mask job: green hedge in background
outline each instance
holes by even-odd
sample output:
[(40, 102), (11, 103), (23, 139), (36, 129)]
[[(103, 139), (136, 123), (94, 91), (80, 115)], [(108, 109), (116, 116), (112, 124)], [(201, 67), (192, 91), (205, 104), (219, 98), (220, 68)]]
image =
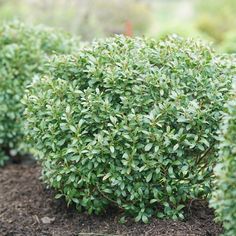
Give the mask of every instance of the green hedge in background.
[(186, 25), (188, 24), (183, 25), (174, 24), (166, 26), (162, 31), (160, 31), (158, 35), (158, 39), (163, 39), (168, 36), (171, 35), (177, 35), (181, 37), (188, 38), (192, 38), (196, 40), (202, 40), (202, 41), (210, 43), (213, 42), (213, 39), (209, 36), (200, 31), (199, 31), (192, 26), (193, 25)]
[(228, 32), (228, 33), (224, 35), (224, 39), (222, 43), (220, 44), (219, 45), (221, 51), (229, 53), (236, 54), (236, 31), (232, 31)]
[(24, 129), (22, 124), (23, 106), (20, 101), (24, 94), (27, 85), (42, 72), (44, 72), (44, 66), (48, 57), (55, 53), (70, 53), (77, 44), (70, 36), (52, 29), (41, 26), (31, 26), (25, 25), (19, 22), (11, 22), (0, 25), (0, 30), (0, 109), (0, 165), (3, 165), (4, 161), (10, 156), (14, 156), (19, 155), (20, 147), (23, 142)]
[(212, 38), (214, 39), (216, 43), (220, 43), (224, 41), (225, 34), (233, 30), (235, 30), (236, 24), (236, 19), (235, 15), (236, 7), (236, 1), (234, 0), (210, 0), (206, 1), (204, 0), (200, 0), (195, 2), (196, 6), (197, 6), (196, 11), (197, 9), (196, 15), (197, 19), (196, 20), (196, 25), (197, 29), (207, 34)]
[(7, 19), (19, 19), (25, 22), (31, 22), (35, 24), (41, 23), (53, 27), (59, 27), (67, 31), (80, 36), (82, 40), (90, 41), (94, 38), (98, 38), (110, 36), (111, 34), (118, 33), (125, 33), (126, 23), (127, 19), (132, 23), (134, 35), (143, 35), (148, 31), (152, 18), (152, 10), (147, 3), (141, 1), (131, 0), (85, 0), (78, 0), (74, 1), (72, 0), (64, 1), (66, 0), (48, 1), (10, 0), (0, 0), (0, 22)]
[(234, 82), (234, 86), (233, 95), (231, 101), (227, 105), (227, 111), (225, 115), (224, 120), (221, 131), (220, 159), (220, 162), (216, 165), (215, 170), (216, 179), (215, 184), (215, 189), (211, 201), (211, 206), (215, 209), (217, 216), (217, 220), (222, 221), (225, 229), (225, 235), (232, 236), (236, 235), (236, 178), (236, 121), (236, 97), (235, 95), (236, 87)]
[(115, 205), (134, 217), (145, 222), (152, 216), (165, 217), (174, 219), (183, 218), (183, 207), (189, 200), (200, 197), (206, 197), (210, 193), (212, 169), (217, 157), (215, 145), (217, 141), (216, 136), (223, 109), (223, 104), (227, 99), (232, 77), (229, 60), (215, 55), (209, 47), (200, 42), (174, 37), (159, 42), (138, 38), (133, 39), (119, 36), (101, 41), (95, 41), (91, 47), (81, 50), (78, 56), (60, 57), (51, 63), (51, 74), (32, 84), (31, 88), (25, 97), (28, 138), (34, 143), (43, 167), (43, 177), (48, 184), (59, 191), (58, 197), (65, 197), (68, 203), (74, 202), (79, 210), (85, 209), (90, 213), (99, 213), (105, 210), (108, 205)]

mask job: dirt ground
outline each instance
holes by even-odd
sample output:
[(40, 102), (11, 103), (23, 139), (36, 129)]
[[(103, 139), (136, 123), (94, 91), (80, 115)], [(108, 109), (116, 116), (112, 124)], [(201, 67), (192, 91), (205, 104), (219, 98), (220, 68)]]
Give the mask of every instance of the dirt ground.
[(39, 179), (40, 169), (36, 164), (11, 164), (0, 170), (0, 236), (71, 236), (82, 235), (86, 236), (91, 235), (140, 235), (193, 236), (204, 235), (209, 236), (218, 235), (222, 232), (222, 228), (213, 222), (213, 213), (204, 203), (194, 202), (191, 207), (187, 212), (188, 215), (185, 222), (180, 222), (168, 220), (161, 220), (153, 219), (150, 224), (135, 223), (130, 218), (127, 223), (123, 224), (118, 223), (121, 214), (112, 209), (108, 210), (105, 215), (99, 216), (90, 216), (85, 213), (79, 213), (75, 211), (73, 207), (67, 208), (63, 200), (55, 200), (53, 196), (53, 192), (47, 189)]

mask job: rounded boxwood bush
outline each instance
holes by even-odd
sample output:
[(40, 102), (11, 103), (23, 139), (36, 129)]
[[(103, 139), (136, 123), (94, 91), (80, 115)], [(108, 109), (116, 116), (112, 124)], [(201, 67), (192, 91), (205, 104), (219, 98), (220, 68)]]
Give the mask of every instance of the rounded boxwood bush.
[(118, 36), (104, 41), (94, 42), (89, 48), (85, 48), (76, 56), (60, 57), (51, 64), (51, 74), (34, 83), (25, 98), (27, 125), (29, 140), (33, 140), (43, 167), (43, 175), (46, 182), (60, 192), (57, 197), (64, 196), (69, 203), (74, 202), (79, 210), (85, 209), (90, 213), (98, 213), (106, 209), (108, 205), (115, 205), (140, 220), (147, 222), (149, 216), (176, 218), (183, 218), (183, 204), (194, 198), (205, 197), (210, 190), (210, 178), (216, 157), (215, 147), (217, 131), (224, 102), (227, 98), (231, 79), (230, 66), (224, 59), (216, 56), (209, 47), (199, 42), (172, 37), (160, 42), (138, 38), (133, 39)]
[(225, 115), (221, 130), (220, 158), (219, 162), (216, 166), (214, 170), (216, 177), (215, 186), (212, 198), (210, 202), (212, 207), (216, 209), (215, 210), (217, 215), (217, 220), (222, 221), (225, 229), (225, 235), (233, 236), (236, 235), (236, 178), (236, 138), (236, 95), (235, 97), (236, 86), (235, 86), (233, 94), (232, 99), (227, 105), (227, 111)]
[(19, 148), (22, 143), (24, 131), (22, 122), (23, 106), (20, 101), (22, 98), (27, 85), (31, 82), (33, 77), (37, 77), (40, 73), (44, 72), (44, 66), (48, 57), (55, 53), (70, 53), (76, 45), (76, 41), (74, 40), (68, 35), (43, 26), (31, 26), (25, 25), (19, 22), (11, 22), (0, 25), (0, 62), (1, 66), (0, 71), (0, 165), (2, 165), (7, 158), (7, 156), (14, 156), (19, 154)]

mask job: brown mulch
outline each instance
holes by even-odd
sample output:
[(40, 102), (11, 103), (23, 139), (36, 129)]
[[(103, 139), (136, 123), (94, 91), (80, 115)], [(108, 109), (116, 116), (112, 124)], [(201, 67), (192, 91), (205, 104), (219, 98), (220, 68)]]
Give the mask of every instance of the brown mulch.
[(99, 216), (90, 216), (85, 213), (79, 213), (75, 211), (73, 207), (67, 208), (63, 200), (55, 200), (52, 191), (46, 189), (39, 179), (40, 169), (36, 164), (10, 164), (0, 171), (0, 236), (56, 236), (97, 235), (155, 235), (190, 236), (204, 235), (208, 236), (219, 235), (222, 231), (221, 227), (213, 222), (214, 216), (212, 210), (202, 203), (197, 202), (193, 202), (188, 212), (187, 218), (185, 222), (166, 220), (161, 220), (153, 219), (150, 224), (135, 223), (130, 218), (127, 223), (123, 224), (118, 223), (120, 216), (114, 209), (108, 210), (105, 215)]

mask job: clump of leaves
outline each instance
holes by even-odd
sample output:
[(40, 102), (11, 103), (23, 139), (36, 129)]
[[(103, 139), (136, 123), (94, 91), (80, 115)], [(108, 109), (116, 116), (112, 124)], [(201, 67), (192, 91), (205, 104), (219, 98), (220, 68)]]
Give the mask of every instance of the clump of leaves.
[(85, 48), (76, 56), (60, 57), (51, 64), (51, 75), (45, 77), (33, 84), (24, 100), (26, 107), (27, 129), (29, 133), (29, 139), (33, 141), (43, 167), (43, 177), (48, 184), (59, 191), (58, 197), (65, 197), (68, 203), (74, 202), (79, 210), (85, 209), (90, 213), (101, 213), (109, 204), (114, 204), (137, 219), (146, 222), (150, 216), (165, 217), (174, 219), (183, 218), (183, 205), (192, 198), (206, 197), (210, 190), (210, 179), (217, 154), (215, 150), (216, 135), (224, 102), (227, 98), (231, 80), (230, 67), (224, 58), (217, 57), (209, 47), (197, 41), (171, 37), (159, 42), (138, 38), (133, 39), (119, 36), (94, 43), (89, 48)]
[(0, 26), (0, 62), (1, 66), (0, 71), (0, 151), (0, 165), (3, 165), (8, 156), (14, 156), (19, 154), (19, 150), (22, 142), (24, 132), (22, 115), (24, 108), (20, 101), (23, 97), (27, 85), (31, 83), (33, 77), (35, 78), (44, 71), (44, 65), (47, 59), (47, 57), (55, 53), (70, 53), (76, 45), (76, 41), (69, 36), (61, 32), (56, 32), (55, 30), (41, 26), (28, 26), (18, 22), (10, 22)]
[(227, 108), (221, 130), (220, 158), (219, 163), (215, 166), (214, 172), (216, 176), (215, 187), (212, 198), (210, 202), (211, 206), (215, 209), (217, 216), (217, 220), (222, 221), (225, 229), (225, 235), (232, 236), (236, 235), (236, 178), (235, 174), (236, 172), (236, 143), (235, 139), (236, 135), (236, 95), (235, 97), (236, 86), (234, 86), (233, 95), (231, 101), (228, 101)]

